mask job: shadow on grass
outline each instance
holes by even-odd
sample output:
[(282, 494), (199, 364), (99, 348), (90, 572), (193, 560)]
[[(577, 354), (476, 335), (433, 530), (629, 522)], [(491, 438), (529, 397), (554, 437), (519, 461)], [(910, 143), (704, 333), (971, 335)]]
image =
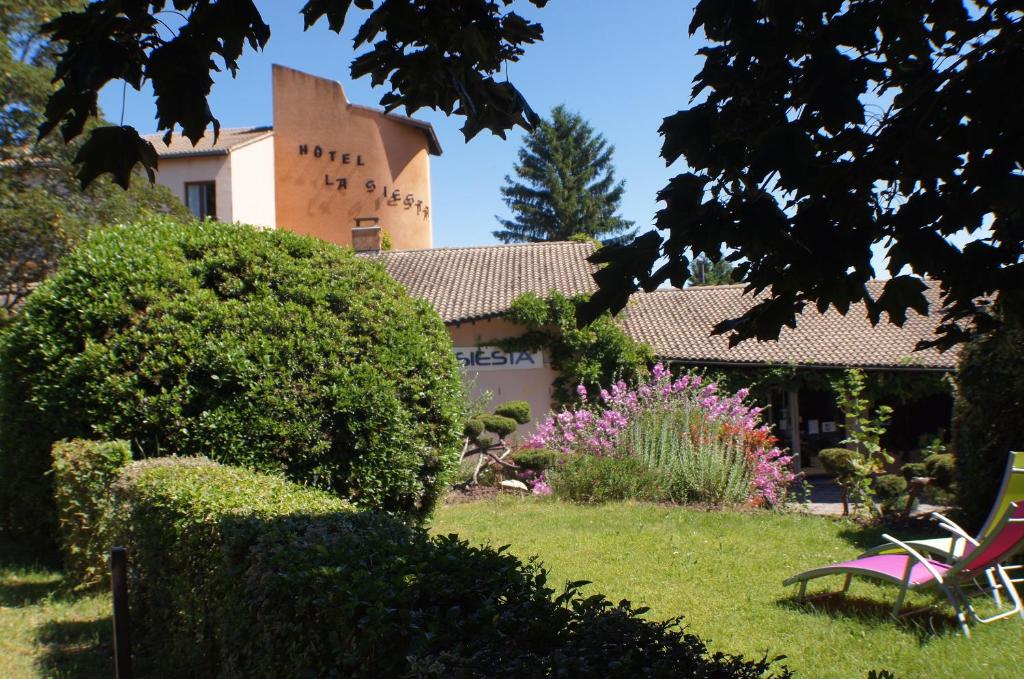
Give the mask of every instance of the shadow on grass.
[(887, 519), (883, 522), (864, 526), (852, 524), (838, 532), (838, 536), (860, 550), (866, 551), (884, 542), (883, 533), (887, 533), (899, 539), (908, 539), (912, 540), (936, 537), (949, 537), (948, 533), (939, 528), (935, 522), (925, 517), (913, 517), (906, 519)]
[(960, 633), (960, 627), (951, 609), (945, 608), (936, 600), (934, 607), (897, 619), (892, 616), (892, 607), (894, 600), (888, 602), (877, 599), (837, 593), (802, 602), (793, 597), (777, 600), (776, 604), (780, 607), (810, 615), (824, 616), (838, 621), (851, 619), (866, 623), (877, 624), (894, 624), (905, 632), (914, 636), (920, 645), (924, 645), (938, 637)]
[(113, 675), (112, 642), (112, 619), (107, 617), (85, 621), (50, 621), (41, 626), (37, 633), (37, 639), (42, 647), (38, 662), (42, 676), (66, 679), (105, 679)]

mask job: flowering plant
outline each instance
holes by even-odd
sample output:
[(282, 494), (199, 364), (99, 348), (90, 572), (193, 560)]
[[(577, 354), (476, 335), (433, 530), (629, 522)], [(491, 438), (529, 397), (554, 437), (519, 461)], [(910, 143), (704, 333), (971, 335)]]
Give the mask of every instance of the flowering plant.
[(791, 458), (779, 449), (769, 427), (759, 422), (762, 409), (745, 404), (750, 391), (742, 388), (734, 394), (721, 394), (716, 382), (707, 382), (699, 375), (684, 375), (674, 379), (669, 370), (659, 363), (653, 367), (649, 380), (633, 388), (620, 380), (592, 398), (584, 386), (577, 387), (579, 406), (548, 416), (527, 444), (573, 454), (601, 456), (636, 456), (649, 465), (663, 471), (672, 478), (673, 500), (698, 499), (716, 501), (743, 499), (758, 504), (779, 504), (784, 500), (786, 488), (793, 478), (789, 465)]

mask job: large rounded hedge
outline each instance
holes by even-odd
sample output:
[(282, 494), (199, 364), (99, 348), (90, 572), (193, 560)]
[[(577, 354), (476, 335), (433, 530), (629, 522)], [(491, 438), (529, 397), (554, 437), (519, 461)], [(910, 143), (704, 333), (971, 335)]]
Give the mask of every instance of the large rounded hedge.
[(1000, 329), (986, 334), (963, 347), (957, 370), (952, 439), (955, 456), (955, 478), (965, 524), (972, 529), (980, 528), (998, 492), (1009, 453), (1024, 449), (1024, 429), (1021, 425), (1021, 417), (1024, 412), (1024, 328), (1008, 323)]
[(39, 527), (51, 517), (47, 473), (51, 444), (65, 437), (104, 437), (131, 441), (136, 457), (197, 454), (263, 471), (282, 472), (292, 480), (333, 491), (359, 505), (420, 518), (430, 513), (457, 459), (461, 429), (459, 376), (446, 330), (436, 312), (425, 302), (412, 299), (378, 264), (355, 256), (350, 251), (292, 233), (210, 222), (179, 223), (159, 218), (141, 223), (98, 231), (62, 262), (58, 273), (35, 292), (0, 339), (0, 515), (9, 528)]

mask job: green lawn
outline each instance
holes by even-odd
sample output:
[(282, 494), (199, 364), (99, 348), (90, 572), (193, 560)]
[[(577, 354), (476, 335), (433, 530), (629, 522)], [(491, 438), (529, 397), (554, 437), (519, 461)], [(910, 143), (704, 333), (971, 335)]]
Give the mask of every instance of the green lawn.
[[(538, 555), (558, 582), (577, 579), (594, 581), (586, 590), (651, 607), (650, 616), (663, 619), (683, 613), (690, 630), (711, 641), (712, 649), (748, 655), (787, 654), (787, 662), (801, 677), (864, 677), (870, 669), (891, 669), (902, 677), (1017, 677), (1024, 638), (1024, 620), (1014, 618), (975, 628), (971, 640), (960, 637), (947, 607), (897, 623), (888, 616), (895, 589), (856, 580), (848, 600), (835, 597), (802, 606), (791, 601), (796, 588), (782, 588), (782, 579), (809, 567), (857, 555), (863, 547), (877, 543), (879, 530), (865, 531), (852, 524), (813, 516), (769, 513), (701, 512), (661, 506), (618, 504), (587, 507), (536, 499), (500, 498), (494, 501), (448, 506), (440, 510), (433, 529), (436, 533), (456, 532), (473, 542), (506, 545), (518, 556)], [(811, 591), (840, 584), (839, 577), (812, 582)], [(933, 601), (930, 597), (914, 596), (910, 603)]]
[[(869, 669), (889, 668), (902, 677), (1021, 677), (1018, 659), (1024, 638), (1024, 621), (1013, 619), (978, 627), (970, 641), (959, 636), (947, 608), (897, 624), (887, 616), (894, 590), (856, 581), (849, 601), (835, 598), (800, 607), (791, 601), (792, 590), (783, 590), (781, 580), (803, 568), (856, 555), (863, 546), (874, 544), (879, 531), (864, 531), (851, 524), (810, 516), (728, 512), (708, 513), (658, 506), (623, 504), (584, 507), (545, 500), (501, 498), (493, 501), (447, 506), (440, 510), (433, 529), (437, 533), (457, 532), (474, 542), (509, 545), (518, 556), (539, 555), (557, 580), (588, 579), (595, 583), (586, 589), (651, 607), (650, 617), (666, 618), (683, 613), (692, 631), (711, 641), (712, 648), (745, 655), (784, 654), (799, 677), (864, 677)], [(64, 591), (60, 574), (9, 544), (0, 542), (0, 678), (9, 679), (36, 677), (103, 678), (112, 676), (109, 597), (105, 593), (79, 596)]]
[(0, 540), (0, 676), (4, 679), (25, 679), (39, 677), (62, 679), (108, 678), (113, 675), (111, 643), (110, 599), (106, 594), (74, 595), (64, 590), (60, 572), (40, 564), (32, 555), (10, 543)]

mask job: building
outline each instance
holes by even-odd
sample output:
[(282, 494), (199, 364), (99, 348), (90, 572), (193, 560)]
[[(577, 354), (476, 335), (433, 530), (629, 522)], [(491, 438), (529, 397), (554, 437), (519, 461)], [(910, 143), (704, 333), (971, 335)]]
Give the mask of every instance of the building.
[[(635, 294), (616, 320), (631, 337), (650, 346), (660, 361), (728, 376), (731, 371), (743, 384), (770, 368), (804, 377), (770, 389), (762, 397), (769, 407), (765, 415), (788, 446), (801, 455), (805, 466), (817, 468), (816, 452), (843, 439), (846, 426), (830, 388), (816, 387), (814, 377), (832, 376), (848, 368), (860, 368), (893, 381), (919, 379), (941, 388), (888, 402), (895, 410), (887, 442), (893, 450), (913, 450), (919, 437), (949, 426), (952, 402), (941, 379), (955, 370), (957, 352), (913, 351), (919, 341), (933, 337), (939, 314), (924, 316), (911, 311), (902, 328), (884, 322), (872, 327), (863, 304), (852, 306), (846, 316), (831, 308), (822, 314), (810, 307), (799, 316), (796, 329), (784, 328), (777, 342), (748, 341), (730, 349), (726, 336), (710, 334), (716, 322), (743, 314), (754, 301), (739, 284), (671, 289)], [(546, 353), (514, 357), (494, 346), (495, 341), (520, 335), (523, 329), (500, 317), (518, 295), (530, 291), (543, 296), (554, 290), (568, 296), (594, 292), (593, 266), (586, 261), (594, 246), (588, 243), (563, 242), (382, 252), (377, 255), (392, 276), (412, 294), (433, 304), (446, 324), (464, 370), (478, 394), (489, 390), (497, 401), (527, 399), (537, 419), (552, 407), (552, 382), (556, 374)], [(940, 308), (939, 290), (931, 286), (927, 293), (931, 309)], [(868, 289), (877, 297), (884, 282), (871, 282)]]
[(176, 134), (167, 145), (161, 135), (148, 135), (160, 157), (156, 181), (170, 188), (197, 216), (295, 231), (341, 245), (353, 245), (353, 235), (385, 238), (396, 250), (432, 247), (430, 156), (442, 154), (434, 129), (426, 122), (350, 103), (339, 83), (277, 65), (273, 67), (273, 127), (222, 129), (216, 142), (211, 130), (196, 145)]
[[(715, 323), (740, 316), (752, 306), (754, 298), (744, 294), (743, 284), (659, 290), (634, 296), (617, 320), (630, 337), (649, 345), (661, 361), (685, 367), (741, 376), (745, 383), (773, 368), (784, 377), (761, 396), (769, 409), (764, 415), (806, 468), (820, 469), (815, 453), (824, 448), (837, 446), (852, 423), (846, 422), (825, 379), (849, 368), (860, 368), (890, 386), (876, 401), (894, 408), (884, 443), (890, 451), (910, 451), (920, 447), (920, 438), (950, 427), (952, 396), (945, 378), (955, 371), (958, 351), (914, 350), (919, 342), (934, 339), (942, 301), (937, 287), (931, 284), (925, 293), (932, 313), (925, 316), (910, 310), (902, 328), (883, 320), (872, 326), (864, 303), (853, 304), (845, 316), (832, 307), (822, 314), (811, 305), (798, 316), (796, 328), (783, 328), (777, 341), (761, 342), (750, 340), (730, 348), (726, 335), (711, 335)], [(884, 281), (870, 281), (867, 289), (876, 298), (881, 294)]]
[[(551, 408), (555, 372), (545, 352), (505, 352), (494, 344), (524, 331), (501, 317), (520, 293), (579, 295), (595, 291), (594, 266), (586, 261), (594, 245), (573, 242), (432, 249), (430, 157), (442, 151), (430, 124), (348, 102), (341, 84), (277, 65), (273, 66), (273, 126), (222, 130), (216, 143), (210, 133), (196, 145), (177, 135), (166, 145), (158, 135), (149, 137), (160, 154), (157, 181), (173, 190), (197, 216), (297, 231), (379, 258), (388, 271), (414, 295), (432, 303), (448, 327), (457, 356), (477, 393), (491, 392), (496, 402), (526, 399), (538, 419)], [(854, 305), (846, 315), (809, 309), (800, 315), (796, 329), (784, 328), (778, 342), (747, 342), (729, 349), (727, 337), (710, 335), (716, 322), (743, 314), (753, 302), (740, 286), (710, 286), (636, 294), (617, 320), (629, 335), (649, 345), (661, 360), (686, 367), (736, 374), (777, 369), (804, 376), (856, 367), (884, 375), (937, 377), (955, 370), (956, 352), (912, 351), (919, 340), (932, 338), (939, 318), (911, 313), (902, 329), (886, 323), (871, 326), (864, 305)], [(770, 405), (766, 415), (804, 464), (814, 466), (814, 452), (843, 438), (844, 427), (830, 391), (804, 379), (780, 383), (761, 397)], [(948, 390), (900, 402), (890, 432), (892, 446), (909, 450), (918, 435), (948, 425), (951, 407)], [(940, 308), (937, 289), (928, 290), (932, 309)], [(870, 284), (877, 296), (881, 282)]]
[(556, 375), (546, 351), (507, 353), (495, 346), (494, 341), (522, 335), (523, 329), (500, 317), (520, 294), (531, 292), (544, 296), (554, 289), (568, 296), (591, 293), (597, 288), (592, 276), (595, 267), (585, 260), (594, 251), (591, 243), (555, 242), (543, 243), (380, 252), (377, 256), (389, 273), (414, 296), (430, 302), (439, 313), (447, 327), (465, 376), (478, 396), (488, 391), (494, 398), (494, 404), (519, 399), (527, 401), (536, 419), (540, 419), (552, 408), (552, 383)]

